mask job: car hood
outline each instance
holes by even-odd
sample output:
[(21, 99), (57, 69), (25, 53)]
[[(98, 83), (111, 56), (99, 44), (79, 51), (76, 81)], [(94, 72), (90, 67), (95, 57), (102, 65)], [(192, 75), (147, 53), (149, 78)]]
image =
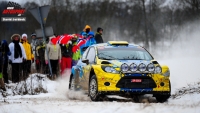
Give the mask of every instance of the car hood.
[(132, 63), (136, 63), (134, 64), (138, 65), (142, 63), (146, 65), (150, 64), (151, 62), (152, 64), (152, 61), (142, 60), (108, 60), (106, 61), (112, 64), (113, 64), (114, 67), (121, 67), (122, 64), (125, 63), (129, 65), (131, 65)]

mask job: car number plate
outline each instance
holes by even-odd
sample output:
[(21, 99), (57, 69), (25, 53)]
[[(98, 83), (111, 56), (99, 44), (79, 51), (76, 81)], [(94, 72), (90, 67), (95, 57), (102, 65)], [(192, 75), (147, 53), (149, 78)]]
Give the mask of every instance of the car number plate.
[(142, 82), (142, 79), (132, 79), (131, 82)]

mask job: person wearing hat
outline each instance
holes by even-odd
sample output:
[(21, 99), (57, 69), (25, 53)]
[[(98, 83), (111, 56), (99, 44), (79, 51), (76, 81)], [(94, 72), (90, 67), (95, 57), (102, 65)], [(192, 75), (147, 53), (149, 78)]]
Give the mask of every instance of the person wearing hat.
[(33, 33), (31, 35), (31, 44), (34, 45), (35, 45), (36, 41), (36, 35), (37, 34)]
[(22, 81), (22, 63), (25, 59), (26, 61), (26, 54), (23, 46), (20, 42), (20, 40), (21, 36), (18, 34), (13, 34), (11, 37), (12, 42), (9, 45), (9, 47), (11, 54), (9, 57), (9, 64), (13, 65), (12, 66), (12, 82), (14, 82), (15, 83), (20, 81), (21, 79)]
[(23, 62), (23, 79), (25, 80), (31, 72), (31, 60), (33, 64), (34, 60), (34, 55), (33, 55), (31, 46), (28, 41), (27, 38), (28, 38), (27, 34), (24, 33), (23, 35), (22, 33), (21, 42), (25, 50), (26, 56), (26, 58), (27, 56), (26, 61)]
[(79, 34), (81, 35), (85, 34), (83, 33), (88, 34), (90, 31), (91, 33), (91, 27), (88, 25), (86, 25), (82, 32)]
[(103, 29), (99, 27), (98, 26), (97, 31), (95, 35), (95, 39), (97, 44), (100, 43), (104, 43), (102, 36), (103, 30)]

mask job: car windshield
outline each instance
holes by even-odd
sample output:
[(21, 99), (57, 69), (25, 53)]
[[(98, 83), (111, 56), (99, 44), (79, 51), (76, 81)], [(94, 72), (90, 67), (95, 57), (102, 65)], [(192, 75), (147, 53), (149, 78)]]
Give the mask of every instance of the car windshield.
[(143, 48), (133, 47), (120, 47), (116, 48), (98, 48), (98, 57), (99, 59), (108, 60), (151, 60), (153, 59), (151, 55)]

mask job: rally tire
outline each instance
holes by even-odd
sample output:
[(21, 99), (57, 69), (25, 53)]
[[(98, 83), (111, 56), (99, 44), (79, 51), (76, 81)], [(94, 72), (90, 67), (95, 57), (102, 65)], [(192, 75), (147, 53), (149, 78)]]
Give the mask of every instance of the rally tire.
[(89, 97), (90, 97), (92, 101), (99, 101), (100, 99), (100, 94), (98, 92), (98, 84), (97, 79), (95, 75), (93, 75), (90, 79), (89, 86), (89, 90), (88, 88), (89, 92)]
[(161, 94), (155, 95), (155, 97), (157, 101), (158, 102), (162, 103), (165, 102), (170, 98), (171, 94), (171, 84), (169, 80), (169, 86), (170, 90), (169, 94), (164, 94), (166, 95)]
[(157, 102), (158, 102), (162, 103), (167, 101), (170, 96), (171, 95), (157, 95), (156, 98)]

